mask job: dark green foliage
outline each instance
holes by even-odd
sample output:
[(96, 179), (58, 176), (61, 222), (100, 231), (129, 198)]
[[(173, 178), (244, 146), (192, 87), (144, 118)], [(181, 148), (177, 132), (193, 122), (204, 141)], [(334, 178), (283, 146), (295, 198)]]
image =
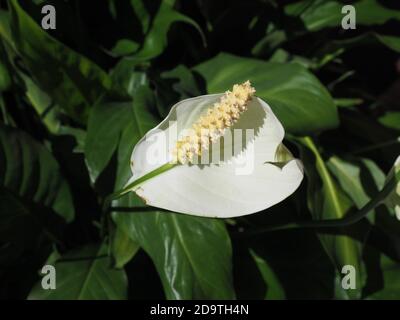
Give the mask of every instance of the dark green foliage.
[[(353, 1), (357, 14), (357, 30), (341, 29), (343, 1), (329, 0), (269, 1), (255, 0), (147, 1), (143, 0), (45, 1), (0, 0), (0, 298), (35, 299), (119, 299), (142, 298), (192, 299), (367, 299), (400, 299), (400, 223), (396, 216), (393, 202), (386, 199), (363, 219), (349, 226), (325, 229), (267, 230), (272, 226), (301, 221), (337, 219), (356, 212), (376, 197), (388, 179), (387, 175), (400, 151), (400, 58), (400, 5), (376, 0)], [(165, 117), (173, 104), (185, 98), (228, 90), (233, 84), (250, 79), (257, 90), (257, 95), (267, 102), (285, 127), (287, 145), (303, 161), (306, 177), (299, 189), (289, 198), (264, 212), (234, 219), (220, 220), (183, 215), (147, 206), (132, 193), (114, 201), (109, 215), (101, 209), (107, 195), (123, 187), (131, 176), (130, 157), (136, 142)], [(57, 269), (57, 290), (42, 290), (40, 270), (47, 262)], [(57, 11), (57, 30), (41, 29), (41, 7), (46, 4), (54, 5)], [(341, 268), (349, 263), (357, 270), (357, 289), (343, 290)]]

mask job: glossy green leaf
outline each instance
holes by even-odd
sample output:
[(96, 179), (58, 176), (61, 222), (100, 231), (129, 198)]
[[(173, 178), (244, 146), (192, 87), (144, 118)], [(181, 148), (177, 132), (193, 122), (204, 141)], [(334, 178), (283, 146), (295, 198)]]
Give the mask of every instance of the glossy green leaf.
[(148, 253), (154, 262), (161, 279), (167, 299), (233, 299), (235, 295), (232, 283), (231, 256), (231, 243), (223, 221), (182, 215), (169, 212), (153, 211), (138, 208), (132, 213), (121, 213), (113, 215), (117, 225), (121, 228)]
[[(294, 17), (300, 17), (308, 31), (317, 31), (328, 27), (341, 28), (341, 22), (345, 14), (342, 13), (342, 8), (345, 4), (335, 0), (323, 0), (311, 1), (306, 0), (290, 4), (285, 7), (285, 13)], [(368, 25), (383, 24), (391, 19), (395, 19), (400, 20), (400, 11), (391, 9), (385, 6), (384, 4), (377, 0), (361, 0), (350, 4), (355, 7), (356, 15), (356, 25)]]
[(81, 122), (85, 122), (89, 112), (89, 109), (96, 100), (110, 88), (111, 84), (110, 80), (105, 72), (88, 59), (69, 48), (51, 36), (36, 23), (22, 8), (17, 0), (10, 0), (12, 40), (19, 54), (41, 88), (59, 105), (63, 108), (68, 115)]
[[(336, 183), (329, 171), (327, 165), (311, 138), (307, 137), (302, 140), (306, 148), (302, 150), (302, 160), (305, 165), (306, 175), (309, 181), (308, 188), (308, 205), (314, 220), (340, 219), (346, 215), (352, 206), (350, 199)], [(353, 297), (360, 297), (361, 293), (360, 289), (360, 284), (363, 280), (363, 266), (361, 260), (361, 245), (355, 240), (347, 235), (339, 234), (332, 235), (330, 234), (320, 234), (319, 236), (326, 251), (336, 266), (340, 273), (343, 266), (350, 265), (355, 268), (357, 275), (357, 280), (358, 285), (356, 290), (351, 289), (349, 293)]]
[(377, 39), (385, 45), (391, 49), (397, 52), (400, 52), (400, 37), (391, 36), (387, 35), (376, 34)]
[(377, 193), (377, 191), (382, 189), (385, 181), (385, 176), (379, 167), (372, 161), (368, 159), (362, 159), (357, 162), (347, 161), (336, 156), (332, 156), (327, 162), (327, 166), (336, 177), (341, 187), (353, 201), (356, 205), (358, 209), (361, 209), (367, 202), (371, 200), (371, 197)]
[(167, 81), (172, 83), (172, 87), (175, 92), (179, 93), (179, 100), (181, 100), (201, 95), (201, 90), (200, 92), (199, 86), (195, 77), (191, 70), (183, 65), (178, 65), (177, 67), (171, 70), (162, 73), (160, 77)]
[(128, 39), (121, 39), (116, 43), (114, 47), (111, 51), (114, 56), (123, 56), (128, 55), (134, 52), (138, 49), (139, 45), (135, 42)]
[(397, 182), (394, 187), (393, 190), (385, 200), (385, 203), (391, 213), (392, 212), (396, 216), (397, 220), (400, 220), (400, 155), (395, 161), (393, 166), (389, 172), (387, 176), (386, 181), (389, 181), (394, 178)]
[(267, 300), (285, 300), (285, 293), (283, 288), (280, 282), (275, 273), (264, 259), (260, 257), (254, 252), (251, 249), (251, 254), (253, 258), (256, 263), (258, 268), (261, 273), (267, 287), (265, 298)]
[[(137, 89), (132, 101), (117, 103), (100, 103), (93, 108), (89, 121), (88, 128), (88, 132), (85, 144), (85, 153), (87, 164), (92, 181), (94, 182), (109, 162), (112, 156), (117, 149), (120, 141), (124, 149), (119, 148), (118, 153), (118, 159), (119, 167), (129, 170), (131, 149), (129, 155), (126, 148), (133, 148), (135, 142), (139, 140), (157, 121), (153, 115), (148, 111), (154, 104), (152, 93), (147, 87), (142, 86)], [(129, 177), (128, 175), (118, 170), (116, 183), (119, 187), (128, 181)]]
[(25, 75), (21, 73), (20, 76), (25, 84), (26, 93), (26, 97), (50, 132), (57, 133), (60, 127), (59, 115), (58, 110), (58, 106), (55, 106), (50, 98), (44, 91), (40, 89), (32, 79)]
[(378, 121), (383, 125), (389, 128), (400, 130), (400, 112), (393, 111), (389, 111), (379, 118)]
[(110, 75), (114, 87), (118, 90), (122, 90), (126, 93), (128, 97), (133, 97), (137, 89), (141, 86), (148, 85), (149, 81), (148, 75), (143, 71), (137, 71), (136, 67), (138, 63), (134, 58), (128, 57), (122, 57), (111, 72)]
[(204, 36), (200, 27), (195, 21), (172, 8), (168, 1), (162, 1), (158, 10), (152, 21), (151, 26), (145, 37), (144, 42), (138, 52), (134, 54), (135, 59), (144, 60), (153, 58), (161, 54), (167, 45), (167, 34), (172, 24), (176, 22), (183, 22), (192, 26), (197, 29), (204, 42)]
[(155, 98), (152, 92), (148, 87), (142, 86), (137, 91), (133, 98), (133, 102), (131, 109), (132, 116), (128, 125), (123, 130), (121, 134), (121, 138), (117, 153), (119, 165), (117, 170), (116, 187), (118, 189), (122, 188), (124, 184), (126, 184), (130, 177), (130, 159), (133, 148), (138, 140), (159, 121), (151, 112), (156, 103)]
[(397, 261), (383, 253), (378, 251), (375, 247), (375, 249), (371, 248), (374, 253), (374, 265), (373, 274), (371, 274), (371, 278), (374, 280), (373, 287), (368, 288), (366, 291), (365, 299), (370, 300), (398, 300), (400, 291), (400, 263), (398, 259)]
[(337, 109), (331, 97), (327, 91), (316, 78), (303, 67), (297, 64), (269, 63), (254, 59), (244, 58), (225, 53), (221, 53), (215, 57), (195, 67), (194, 70), (200, 73), (206, 81), (208, 93), (218, 93), (223, 92), (234, 84), (249, 80), (257, 90), (256, 94), (270, 105), (274, 113), (283, 124), (286, 130), (291, 133), (302, 134), (313, 131), (328, 129), (337, 126), (338, 122)]
[(125, 264), (129, 262), (135, 255), (140, 248), (138, 244), (130, 238), (122, 228), (115, 228), (115, 229), (112, 235), (111, 242), (111, 254), (115, 268), (123, 268)]
[(8, 71), (4, 63), (0, 61), (0, 92), (7, 90), (10, 86), (11, 82), (11, 79)]
[(88, 128), (85, 143), (85, 155), (90, 175), (92, 182), (95, 182), (97, 178), (109, 162), (117, 147), (123, 128), (127, 126), (132, 116), (131, 111), (131, 102), (124, 102), (120, 103), (100, 103), (92, 109), (88, 124)]
[(54, 266), (56, 270), (56, 289), (52, 290), (46, 290), (42, 288), (41, 281), (37, 283), (30, 293), (28, 299), (33, 300), (121, 300), (127, 298), (127, 279), (124, 270), (116, 270), (111, 268), (107, 254), (107, 249), (105, 245), (89, 245), (65, 254), (55, 262)]

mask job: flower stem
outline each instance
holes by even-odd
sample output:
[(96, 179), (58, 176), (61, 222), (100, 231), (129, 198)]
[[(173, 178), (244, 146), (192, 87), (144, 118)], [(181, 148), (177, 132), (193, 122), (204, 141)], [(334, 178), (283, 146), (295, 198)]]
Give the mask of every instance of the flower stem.
[(153, 170), (127, 185), (122, 189), (110, 194), (105, 198), (103, 203), (102, 210), (103, 214), (101, 219), (102, 233), (105, 234), (109, 228), (111, 223), (110, 208), (112, 201), (120, 198), (133, 189), (148, 180), (177, 166), (180, 163), (167, 163)]
[(139, 185), (152, 178), (173, 168), (179, 164), (177, 163), (167, 163), (153, 170), (127, 185), (122, 189), (108, 195), (105, 199), (103, 205), (103, 212), (107, 211), (112, 201), (117, 199), (121, 197), (130, 191), (134, 188), (139, 186)]

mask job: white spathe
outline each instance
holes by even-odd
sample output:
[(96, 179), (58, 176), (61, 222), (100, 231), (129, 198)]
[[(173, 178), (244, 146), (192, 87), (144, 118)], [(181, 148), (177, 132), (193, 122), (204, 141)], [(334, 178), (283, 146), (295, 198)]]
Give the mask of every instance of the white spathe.
[[(235, 125), (221, 138), (224, 142), (212, 150), (212, 158), (220, 159), (220, 154), (225, 154), (222, 160), (208, 164), (187, 164), (179, 165), (146, 181), (133, 189), (148, 205), (176, 212), (199, 216), (224, 218), (242, 216), (261, 211), (285, 199), (297, 189), (303, 178), (303, 167), (301, 161), (293, 158), (289, 151), (281, 144), (284, 137), (284, 129), (266, 102), (254, 96), (248, 107)], [(184, 100), (173, 106), (168, 116), (158, 126), (151, 130), (138, 142), (133, 151), (131, 159), (131, 167), (133, 175), (129, 183), (156, 169), (171, 159), (171, 151), (179, 137), (215, 102), (219, 100), (222, 94), (213, 94)], [(235, 134), (242, 131), (233, 129), (252, 129), (242, 138), (236, 138)], [(232, 142), (230, 136), (234, 137)]]

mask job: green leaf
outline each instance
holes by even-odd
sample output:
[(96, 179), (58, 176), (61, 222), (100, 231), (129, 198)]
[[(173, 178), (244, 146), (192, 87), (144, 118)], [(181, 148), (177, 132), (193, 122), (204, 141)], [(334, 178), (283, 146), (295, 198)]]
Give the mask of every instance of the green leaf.
[(119, 300), (127, 298), (127, 279), (124, 270), (115, 270), (110, 267), (108, 257), (106, 253), (107, 249), (105, 245), (90, 245), (67, 253), (55, 262), (54, 266), (56, 270), (56, 290), (47, 290), (43, 289), (40, 281), (35, 286), (30, 293), (28, 299), (35, 300)]
[(131, 116), (131, 102), (124, 102), (118, 103), (112, 102), (110, 103), (99, 103), (92, 109), (88, 123), (88, 128), (85, 143), (85, 155), (87, 165), (92, 182), (95, 182), (97, 178), (109, 162), (113, 154), (117, 148), (121, 133), (124, 127), (128, 125)]
[(62, 135), (67, 135), (71, 136), (75, 139), (76, 143), (76, 145), (72, 151), (74, 152), (72, 153), (84, 153), (84, 149), (86, 136), (86, 130), (81, 129), (68, 126), (60, 126), (60, 127), (57, 133), (61, 136)]
[(280, 282), (275, 273), (264, 259), (260, 257), (251, 249), (250, 252), (257, 265), (257, 266), (261, 273), (266, 285), (267, 285), (267, 290), (265, 296), (265, 300), (282, 300), (286, 299), (284, 290)]
[(332, 156), (327, 162), (327, 166), (336, 177), (341, 187), (353, 201), (359, 210), (372, 199), (371, 198), (377, 191), (382, 189), (385, 182), (385, 175), (373, 161), (368, 159), (362, 159), (357, 162), (347, 161), (336, 156)]
[(224, 53), (221, 54), (195, 67), (194, 70), (198, 72), (205, 78), (208, 92), (213, 93), (223, 92), (234, 84), (249, 80), (257, 90), (256, 94), (270, 105), (273, 111), (281, 121), (288, 132), (299, 134), (332, 128), (338, 125), (338, 116), (336, 107), (328, 92), (314, 76), (303, 67), (297, 64), (266, 63), (260, 60), (244, 58)]
[(135, 213), (127, 213), (113, 214), (117, 225), (121, 228), (148, 253), (154, 262), (162, 281), (167, 299), (234, 299), (235, 295), (232, 283), (231, 256), (231, 243), (224, 224), (221, 220), (217, 220), (181, 215), (168, 212), (142, 210), (138, 207)]
[(176, 22), (183, 22), (192, 26), (197, 30), (202, 38), (203, 42), (205, 41), (203, 33), (199, 25), (195, 21), (179, 12), (174, 10), (170, 4), (166, 1), (162, 1), (158, 11), (152, 21), (151, 27), (146, 35), (141, 48), (138, 52), (134, 54), (135, 59), (146, 60), (154, 58), (162, 53), (167, 45), (167, 34), (172, 24)]
[(136, 70), (136, 68), (138, 61), (133, 58), (129, 57), (122, 57), (116, 65), (112, 71), (110, 75), (113, 83), (113, 87), (120, 91), (124, 91), (128, 97), (133, 97), (137, 89), (141, 86), (148, 85), (149, 80), (147, 75), (145, 72)]
[(29, 201), (50, 208), (68, 222), (72, 221), (74, 217), (74, 210), (71, 193), (68, 184), (62, 177), (58, 163), (47, 149), (33, 139), (28, 135), (16, 129), (0, 125), (0, 185), (8, 190), (23, 201)]
[[(118, 148), (118, 160), (119, 168), (123, 166), (125, 173), (118, 169), (116, 185), (119, 188), (128, 181), (130, 168), (130, 157), (135, 143), (149, 130), (158, 122), (148, 110), (155, 104), (151, 90), (145, 86), (140, 86), (136, 91), (132, 101), (115, 103), (116, 102), (102, 102), (95, 106), (91, 113), (88, 125), (88, 131), (85, 144), (85, 155), (91, 179), (94, 182), (109, 162), (114, 153)], [(124, 149), (120, 150), (119, 145), (122, 145)]]
[(382, 285), (380, 289), (368, 295), (367, 299), (392, 300), (399, 300), (400, 284), (400, 263), (391, 259), (382, 253), (380, 256), (379, 268), (379, 272), (383, 275), (383, 281)]
[(50, 132), (57, 133), (60, 127), (60, 123), (58, 113), (58, 106), (54, 106), (49, 96), (39, 88), (33, 80), (20, 72), (20, 76), (25, 85), (26, 98), (33, 107), (44, 123)]
[(391, 49), (397, 52), (400, 52), (400, 37), (391, 36), (387, 35), (375, 34), (376, 38), (385, 45)]
[[(17, 0), (10, 0), (11, 16), (12, 41), (23, 61), (41, 88), (59, 105), (64, 109), (67, 114), (76, 120), (85, 123), (91, 106), (98, 98), (101, 95), (109, 89), (111, 85), (111, 81), (105, 72), (88, 59), (77, 53), (52, 37), (44, 30), (22, 9)], [(0, 31), (4, 30), (0, 27)]]
[(37, 255), (41, 254), (42, 250), (46, 250), (46, 248), (51, 241), (56, 241), (59, 237), (59, 232), (64, 225), (62, 219), (52, 211), (40, 206), (33, 205), (3, 187), (0, 187), (0, 264), (6, 267), (15, 265), (25, 261), (33, 253)]
[(139, 45), (135, 42), (131, 40), (127, 39), (120, 39), (115, 45), (113, 49), (111, 51), (113, 55), (117, 57), (119, 56), (123, 56), (128, 55), (134, 52), (138, 49)]
[(338, 107), (344, 108), (348, 108), (353, 107), (359, 105), (363, 103), (363, 100), (359, 98), (336, 98), (335, 100), (334, 98), (335, 105)]
[[(291, 4), (290, 4), (285, 7), (285, 13), (290, 16), (296, 17), (299, 16), (303, 22), (307, 30), (314, 32), (328, 27), (341, 28), (341, 22), (345, 14), (342, 14), (342, 7), (346, 4), (333, 0), (328, 1), (324, 0), (311, 1), (305, 0)], [(400, 11), (390, 9), (380, 4), (380, 2), (376, 0), (362, 0), (351, 4), (355, 7), (356, 15), (356, 21), (357, 25), (376, 25), (383, 24), (391, 19), (395, 19), (400, 20)]]
[(173, 83), (172, 86), (175, 92), (179, 93), (179, 99), (182, 100), (188, 98), (195, 97), (201, 95), (201, 91), (200, 90), (197, 82), (194, 75), (190, 69), (183, 65), (179, 65), (171, 70), (162, 73), (160, 77)]
[(140, 21), (142, 31), (144, 34), (147, 33), (151, 24), (151, 15), (147, 8), (146, 9), (145, 0), (130, 0), (130, 4), (134, 10), (135, 13), (137, 17)]
[(112, 235), (111, 242), (111, 255), (113, 259), (113, 263), (115, 267), (119, 269), (123, 268), (125, 264), (129, 262), (135, 255), (140, 248), (140, 246), (130, 238), (122, 228), (115, 228), (115, 229)]
[(122, 132), (120, 143), (117, 155), (119, 165), (117, 171), (116, 188), (118, 189), (125, 185), (131, 176), (130, 167), (130, 160), (133, 149), (136, 143), (148, 131), (153, 128), (158, 121), (158, 119), (150, 113), (150, 109), (155, 106), (155, 98), (151, 90), (147, 87), (142, 86), (138, 89), (134, 97), (133, 109), (131, 109), (132, 115), (131, 120)]
[[(331, 175), (325, 162), (311, 138), (307, 137), (301, 140), (307, 149), (302, 149), (302, 159), (305, 166), (306, 174), (309, 180), (308, 189), (308, 205), (314, 220), (318, 220), (339, 219), (344, 217), (352, 206), (352, 202), (336, 183)], [(357, 279), (357, 289), (348, 293), (359, 298), (361, 294), (361, 288), (360, 284), (363, 280), (363, 266), (361, 260), (361, 248), (359, 243), (347, 235), (339, 234), (335, 235), (327, 234), (320, 234), (319, 236), (326, 251), (336, 266), (340, 273), (344, 265), (351, 265), (356, 269)]]
[[(4, 63), (0, 61), (0, 92), (5, 91), (10, 87), (11, 83), (11, 79), (8, 71)], [(1, 47), (1, 42), (0, 45)]]
[(383, 125), (389, 128), (400, 130), (400, 112), (393, 111), (389, 111), (386, 113), (377, 120)]
[(385, 200), (385, 204), (386, 206), (389, 210), (391, 212), (396, 216), (397, 220), (400, 220), (400, 155), (395, 161), (395, 162), (393, 166), (389, 172), (386, 178), (386, 183), (388, 183), (393, 179), (395, 179), (395, 184), (393, 190)]
[(156, 89), (156, 96), (157, 108), (161, 117), (166, 117), (173, 105), (182, 100), (202, 95), (202, 92), (194, 73), (184, 65), (179, 65), (171, 70), (161, 73), (160, 78), (154, 79), (153, 83)]

